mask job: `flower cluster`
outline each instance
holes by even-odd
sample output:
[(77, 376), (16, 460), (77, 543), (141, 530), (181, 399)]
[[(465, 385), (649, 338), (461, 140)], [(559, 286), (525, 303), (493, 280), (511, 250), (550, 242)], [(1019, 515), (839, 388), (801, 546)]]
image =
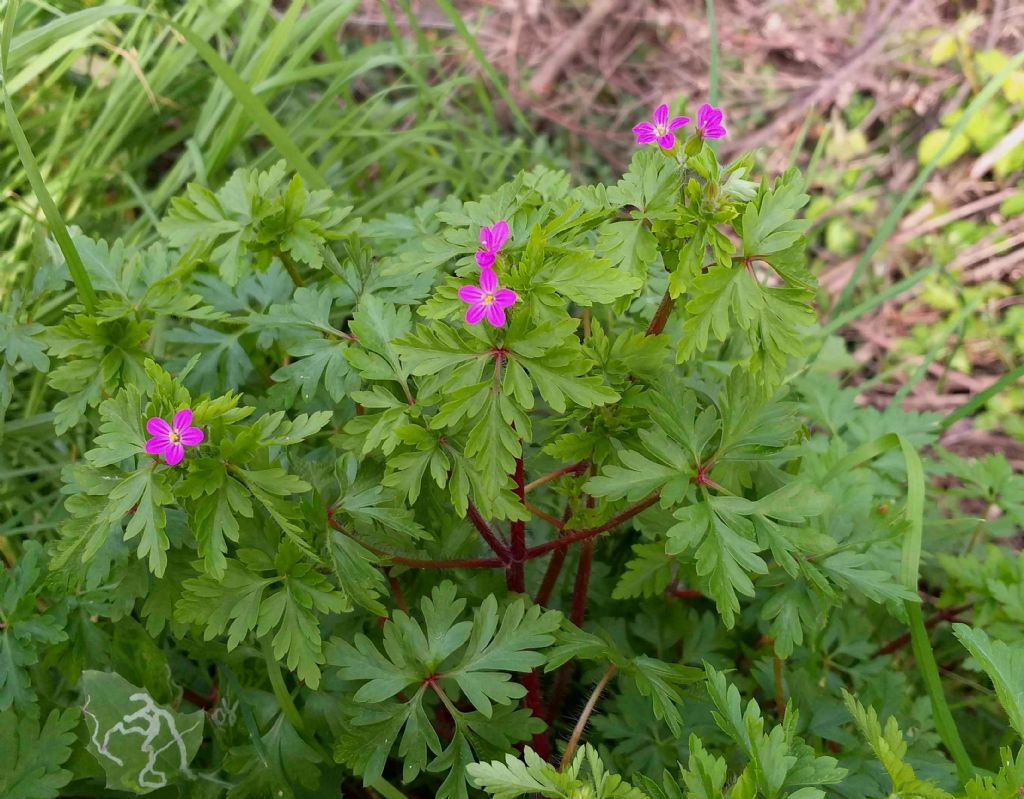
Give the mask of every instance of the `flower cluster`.
[(465, 317), (467, 323), (476, 324), (485, 318), (493, 327), (502, 327), (506, 321), (505, 309), (514, 304), (518, 298), (515, 291), (499, 286), (497, 276), (492, 267), (501, 248), (509, 236), (509, 229), (506, 220), (499, 220), (490, 227), (484, 226), (480, 232), (481, 249), (476, 254), (476, 260), (481, 269), (479, 286), (465, 285), (458, 290), (459, 299), (468, 304)]
[[(656, 142), (662, 148), (668, 150), (675, 146), (676, 138), (675, 131), (689, 123), (690, 119), (685, 116), (677, 116), (669, 119), (669, 106), (663, 102), (654, 110), (651, 121), (643, 121), (633, 127), (632, 132), (636, 135), (636, 144), (647, 144)], [(722, 125), (723, 113), (721, 109), (706, 103), (699, 108), (696, 123), (696, 133), (700, 138), (717, 139), (726, 136), (726, 128)]]

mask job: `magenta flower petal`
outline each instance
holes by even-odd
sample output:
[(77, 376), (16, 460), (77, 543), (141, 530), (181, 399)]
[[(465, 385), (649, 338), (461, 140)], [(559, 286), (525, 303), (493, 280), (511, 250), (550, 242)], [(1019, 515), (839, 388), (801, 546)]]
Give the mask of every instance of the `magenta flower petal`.
[(150, 417), (146, 423), (146, 429), (148, 433), (154, 436), (160, 436), (165, 437), (170, 433), (171, 427), (166, 421), (159, 417)]
[(690, 120), (687, 116), (676, 116), (671, 119), (668, 124), (668, 130), (673, 131), (688, 124)]
[(480, 241), (485, 251), (492, 252), (496, 249), (492, 246), (493, 237), (491, 228), (487, 226), (483, 226), (480, 231)]
[(179, 433), (183, 430), (191, 425), (192, 417), (193, 415), (191, 410), (187, 408), (181, 409), (174, 415), (172, 425)]
[(675, 134), (669, 132), (657, 138), (657, 142), (663, 149), (671, 149), (675, 143)]
[(471, 304), (480, 303), (484, 295), (484, 291), (480, 287), (471, 285), (464, 285), (459, 288), (458, 293), (459, 300)]
[(647, 144), (655, 141), (657, 135), (655, 127), (652, 122), (642, 122), (633, 127), (632, 131), (636, 136), (636, 143), (641, 144)]
[(173, 466), (178, 464), (184, 458), (184, 447), (180, 444), (170, 444), (167, 449), (165, 455), (165, 460), (168, 465)]
[(485, 251), (477, 251), (475, 254), (476, 261), (481, 268), (488, 268), (494, 264), (495, 260), (495, 255), (493, 252)]
[(477, 303), (475, 304), (471, 304), (467, 309), (465, 317), (467, 323), (471, 324), (475, 324), (481, 321), (485, 314), (487, 307), (482, 303)]
[(507, 288), (499, 288), (494, 294), (494, 302), (502, 308), (509, 307), (515, 303), (518, 298), (516, 292)]
[(504, 325), (506, 320), (505, 310), (496, 302), (486, 307), (486, 317), (488, 322), (495, 327), (500, 327)]
[(662, 103), (655, 109), (652, 117), (655, 125), (663, 127), (667, 125), (669, 109), (667, 103)]
[(181, 443), (186, 446), (196, 446), (204, 440), (204, 433), (202, 429), (197, 427), (189, 427), (180, 432)]
[(145, 451), (150, 454), (154, 455), (158, 455), (163, 453), (170, 447), (170, 443), (166, 437), (154, 437), (147, 440), (145, 446)]
[(480, 289), (487, 294), (494, 294), (498, 287), (497, 277), (494, 271), (488, 267), (481, 270), (480, 279)]
[(491, 231), (492, 241), (489, 249), (494, 252), (499, 251), (509, 237), (509, 228), (506, 220), (498, 220), (493, 226)]
[(698, 111), (697, 120), (697, 129), (699, 134), (705, 138), (710, 138), (715, 139), (724, 137), (726, 134), (726, 129), (721, 123), (723, 119), (723, 111), (705, 102)]

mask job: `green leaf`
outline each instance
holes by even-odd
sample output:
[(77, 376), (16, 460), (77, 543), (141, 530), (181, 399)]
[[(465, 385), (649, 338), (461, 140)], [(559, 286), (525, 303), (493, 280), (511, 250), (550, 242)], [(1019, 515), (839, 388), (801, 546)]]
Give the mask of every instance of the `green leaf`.
[(144, 794), (163, 787), (190, 773), (188, 767), (202, 740), (205, 714), (201, 711), (186, 714), (175, 712), (156, 703), (148, 692), (133, 685), (116, 673), (85, 671), (82, 676), (83, 712), (89, 735), (87, 748), (106, 773), (108, 787), (138, 794)]
[(527, 608), (524, 599), (517, 599), (508, 606), (498, 623), (497, 602), (492, 594), (484, 600), (474, 613), (472, 632), (461, 660), (444, 675), (454, 679), (476, 709), (489, 718), (492, 711), (491, 702), (506, 704), (524, 695), (525, 690), (520, 684), (511, 682), (509, 672), (524, 672), (530, 670), (544, 663), (544, 656), (535, 650), (547, 648), (554, 640), (552, 633), (559, 628), (561, 614), (554, 611), (544, 611), (538, 605)]
[(892, 793), (897, 796), (905, 796), (917, 799), (953, 799), (952, 795), (935, 785), (917, 777), (912, 766), (906, 762), (907, 746), (895, 718), (889, 717), (883, 730), (874, 708), (865, 708), (858, 700), (844, 690), (843, 693), (845, 704), (865, 739), (887, 772), (892, 782)]
[(0, 714), (0, 752), (4, 752), (4, 768), (0, 770), (0, 799), (56, 799), (64, 786), (72, 780), (72, 772), (61, 767), (69, 760), (76, 738), (75, 731), (81, 717), (77, 708), (51, 711), (40, 727), (38, 706), (31, 705), (21, 711), (7, 710)]
[(613, 599), (626, 599), (640, 597), (653, 597), (663, 594), (672, 580), (672, 560), (666, 555), (663, 544), (635, 544), (632, 549), (634, 557), (627, 562), (625, 571), (619, 579), (612, 593)]
[(680, 523), (667, 530), (666, 552), (671, 555), (678, 555), (694, 549), (697, 574), (707, 579), (710, 595), (715, 601), (724, 622), (728, 628), (733, 625), (739, 606), (737, 595), (754, 596), (754, 590), (749, 573), (767, 573), (767, 566), (758, 553), (761, 548), (754, 539), (754, 527), (749, 521), (738, 515), (725, 516), (717, 511), (714, 499), (677, 509), (673, 514)]
[(1024, 737), (1024, 672), (1024, 645), (1012, 647), (1002, 641), (992, 640), (982, 629), (973, 629), (964, 624), (958, 623), (953, 625), (953, 632), (984, 670), (991, 680), (1001, 704), (1006, 712), (1012, 726), (1019, 736)]
[(125, 542), (139, 536), (137, 554), (140, 559), (148, 559), (148, 566), (151, 572), (158, 577), (163, 576), (167, 563), (167, 551), (171, 545), (165, 531), (166, 517), (164, 507), (172, 502), (173, 496), (167, 484), (166, 473), (150, 468), (143, 468), (126, 477), (110, 490), (107, 516), (111, 520), (131, 515), (124, 532)]
[(595, 258), (589, 254), (579, 253), (562, 257), (547, 263), (533, 278), (533, 283), (549, 287), (571, 301), (584, 306), (610, 303), (619, 298), (637, 292), (642, 286), (644, 281), (627, 266), (621, 269), (622, 260), (618, 267), (609, 260)]
[(605, 225), (599, 231), (597, 248), (620, 274), (633, 280), (642, 282), (646, 277), (648, 269), (656, 260), (658, 255), (657, 239), (642, 219), (611, 222)]
[(213, 459), (199, 459), (194, 462), (187, 478), (183, 480), (178, 489), (179, 493), (194, 500), (190, 508), (190, 516), (199, 554), (208, 573), (215, 578), (223, 578), (227, 563), (225, 556), (229, 541), (238, 543), (240, 531), (239, 518), (253, 519), (253, 508), (249, 494), (244, 485), (231, 475), (221, 461)]
[(754, 200), (746, 205), (742, 219), (743, 256), (748, 257), (761, 257), (784, 250), (797, 241), (810, 224), (808, 220), (796, 220), (796, 214), (810, 200), (809, 196), (803, 193), (806, 184), (798, 170), (792, 167), (777, 179), (773, 187), (769, 190), (767, 180), (763, 181)]
[(692, 286), (693, 297), (686, 304), (687, 317), (677, 352), (677, 361), (684, 362), (707, 349), (710, 340), (726, 342), (735, 329), (741, 333), (750, 347), (749, 369), (765, 383), (776, 385), (785, 374), (788, 358), (800, 358), (809, 352), (814, 343), (805, 329), (815, 325), (816, 317), (810, 303), (813, 296), (808, 290), (763, 285), (745, 269), (715, 267)]

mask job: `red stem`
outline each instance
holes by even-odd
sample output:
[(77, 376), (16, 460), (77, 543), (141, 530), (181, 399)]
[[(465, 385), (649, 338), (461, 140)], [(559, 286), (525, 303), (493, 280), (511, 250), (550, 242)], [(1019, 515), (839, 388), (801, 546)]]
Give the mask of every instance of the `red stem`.
[[(548, 602), (559, 577), (568, 551), (563, 548), (555, 551), (550, 560), (534, 602), (539, 605), (546, 605)], [(567, 503), (563, 516), (562, 524), (559, 535), (572, 516), (572, 506)]]
[(328, 524), (334, 529), (350, 537), (354, 541), (367, 550), (381, 557), (387, 558), (391, 563), (416, 568), (454, 569), (461, 568), (501, 568), (506, 565), (501, 559), (497, 558), (442, 559), (438, 560), (412, 558), (385, 551), (353, 536), (328, 513)]
[[(507, 566), (507, 583), (509, 591), (520, 593), (525, 593), (525, 579), (524, 562), (526, 558), (525, 529), (525, 521), (512, 521), (511, 526), (511, 559)], [(515, 491), (521, 502), (525, 507), (525, 486), (524, 465), (522, 457), (516, 458), (515, 479), (516, 487)]]
[(585, 618), (588, 592), (593, 560), (593, 542), (588, 540), (581, 547), (578, 569), (575, 580), (570, 617), (572, 623), (581, 628)]
[(523, 674), (522, 681), (527, 690), (524, 703), (534, 717), (538, 718), (545, 722), (545, 727), (543, 731), (534, 734), (532, 740), (533, 748), (546, 762), (550, 757), (549, 729), (546, 722), (546, 718), (541, 691), (539, 670), (535, 669), (530, 672)]
[(649, 336), (658, 335), (663, 331), (674, 305), (674, 301), (667, 290), (659, 305), (646, 330), (645, 335)]
[[(973, 607), (973, 602), (960, 605), (953, 606), (940, 610), (928, 618), (925, 622), (926, 629), (931, 629), (943, 621), (953, 620), (961, 614)], [(910, 633), (905, 633), (879, 648), (872, 654), (872, 658), (891, 654), (909, 643), (911, 639)]]
[[(657, 502), (659, 498), (659, 492), (654, 492), (643, 499), (614, 516), (600, 526), (570, 531), (558, 538), (526, 549), (522, 557), (523, 562), (542, 556), (546, 553), (566, 547), (574, 543), (595, 537), (611, 529), (637, 515)], [(329, 516), (328, 522), (332, 528), (348, 535), (360, 545), (377, 555), (388, 559), (393, 563), (418, 568), (454, 569), (459, 568), (504, 568), (507, 564), (499, 558), (442, 559), (438, 560), (411, 558), (382, 550), (349, 534), (333, 517)]]
[(596, 527), (579, 529), (566, 532), (560, 537), (527, 549), (525, 555), (525, 560), (530, 560), (551, 551), (568, 546), (579, 541), (583, 541), (597, 536), (632, 518), (653, 505), (659, 500), (660, 494), (656, 491), (612, 517), (604, 523)]
[(544, 484), (566, 474), (579, 474), (586, 470), (589, 466), (589, 460), (582, 460), (573, 464), (561, 468), (547, 474), (531, 482), (525, 486), (525, 493), (529, 493)]
[(395, 576), (391, 572), (389, 568), (386, 572), (387, 578), (397, 605), (402, 610), (408, 614), (410, 609), (399, 582)]
[(671, 596), (682, 599), (694, 599), (703, 598), (704, 596), (700, 591), (692, 589), (673, 588), (669, 588), (666, 593)]
[(484, 519), (473, 502), (469, 499), (468, 504), (468, 514), (473, 523), (492, 550), (503, 562), (508, 562), (510, 558), (510, 554), (508, 548)]

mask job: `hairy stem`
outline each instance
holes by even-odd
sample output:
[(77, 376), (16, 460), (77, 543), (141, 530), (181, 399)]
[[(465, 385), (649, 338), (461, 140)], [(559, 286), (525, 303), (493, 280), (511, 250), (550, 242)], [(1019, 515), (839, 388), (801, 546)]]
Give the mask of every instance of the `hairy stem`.
[(532, 747), (546, 762), (550, 757), (550, 748), (549, 729), (546, 719), (546, 715), (540, 685), (540, 674), (538, 668), (523, 674), (522, 681), (527, 691), (523, 701), (533, 716), (546, 723), (544, 730), (534, 734), (532, 738)]
[[(507, 584), (510, 591), (518, 593), (525, 593), (525, 579), (524, 562), (526, 558), (525, 529), (525, 522), (517, 520), (511, 523), (511, 559), (507, 567)], [(516, 461), (515, 475), (516, 493), (522, 503), (525, 507), (525, 481), (523, 460), (520, 456)]]
[(505, 567), (505, 561), (498, 558), (438, 559), (440, 560), (412, 558), (385, 551), (366, 542), (353, 535), (329, 514), (328, 523), (332, 528), (344, 534), (368, 551), (380, 557), (388, 559), (391, 563), (416, 568), (443, 569), (474, 568), (501, 568)]
[[(940, 610), (928, 618), (924, 623), (925, 629), (932, 629), (941, 622), (954, 620), (960, 615), (973, 607), (973, 603), (965, 603)], [(872, 658), (891, 654), (910, 643), (911, 639), (910, 632), (901, 635), (875, 650), (872, 654)]]
[(659, 305), (646, 330), (645, 335), (649, 336), (658, 335), (663, 331), (674, 305), (674, 301), (667, 290)]
[(301, 277), (298, 273), (297, 267), (289, 255), (282, 251), (275, 253), (288, 273), (296, 287), (303, 287), (304, 283)]
[[(565, 547), (554, 551), (543, 578), (534, 602), (539, 605), (547, 605), (562, 569), (567, 553)], [(567, 522), (572, 518), (572, 506), (568, 502), (563, 515), (562, 524), (559, 530), (559, 535)]]
[(776, 655), (773, 660), (774, 696), (776, 711), (780, 721), (784, 721), (786, 706), (783, 682), (783, 660)]
[(579, 474), (586, 470), (589, 466), (589, 460), (582, 460), (573, 464), (561, 468), (547, 474), (527, 484), (524, 489), (524, 493), (528, 493), (539, 487), (566, 474)]
[(557, 549), (565, 547), (577, 542), (588, 540), (612, 529), (622, 523), (632, 518), (653, 505), (660, 499), (660, 493), (656, 491), (617, 514), (602, 524), (595, 527), (568, 531), (563, 536), (527, 549), (525, 557), (527, 561)]
[(592, 692), (573, 730), (561, 760), (559, 770), (563, 772), (570, 763), (591, 715), (594, 710), (599, 699), (610, 680), (618, 670), (616, 664), (611, 664)]
[(510, 555), (508, 548), (482, 516), (473, 502), (469, 499), (468, 504), (468, 515), (476, 528), (495, 554), (504, 562), (508, 562)]

